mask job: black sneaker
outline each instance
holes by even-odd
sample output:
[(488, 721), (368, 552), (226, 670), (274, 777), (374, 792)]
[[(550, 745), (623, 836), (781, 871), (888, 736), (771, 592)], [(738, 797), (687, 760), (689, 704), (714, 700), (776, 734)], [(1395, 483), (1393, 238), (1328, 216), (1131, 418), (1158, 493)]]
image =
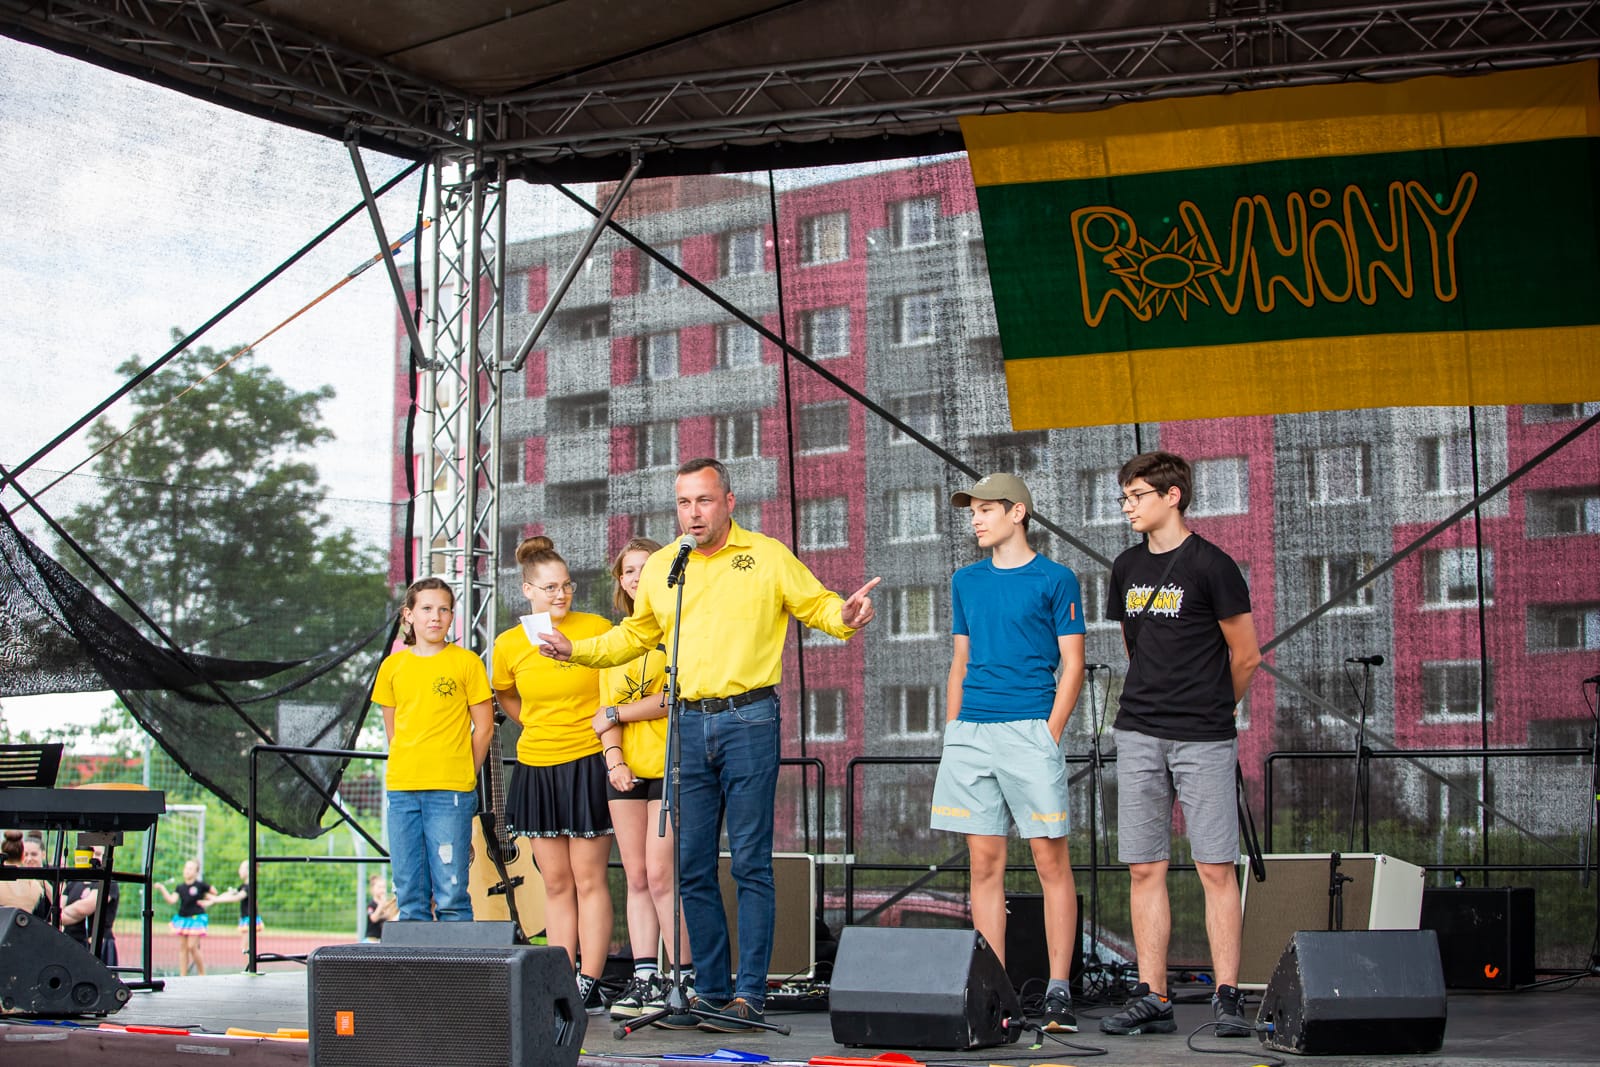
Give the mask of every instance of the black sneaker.
[(716, 1010), (717, 1018), (708, 1018), (699, 1020), (699, 1029), (709, 1032), (724, 1033), (740, 1033), (751, 1032), (757, 1029), (752, 1023), (764, 1023), (764, 1015), (762, 1011), (751, 1006), (744, 997), (737, 997)]
[(1226, 985), (1220, 985), (1212, 996), (1212, 1003), (1217, 1036), (1227, 1038), (1238, 1038), (1249, 1037), (1253, 1030), (1241, 1011), (1242, 993), (1238, 988)]
[(598, 981), (585, 975), (579, 974), (578, 979), (579, 992), (582, 994), (584, 1011), (590, 1016), (603, 1015), (607, 1014), (608, 1009)]
[(1133, 1035), (1175, 1032), (1176, 1028), (1171, 1001), (1150, 991), (1147, 983), (1141, 983), (1135, 987), (1131, 998), (1120, 1012), (1102, 1019), (1100, 1025), (1102, 1032), (1119, 1035)]
[(610, 1004), (610, 1014), (613, 1019), (622, 1020), (637, 1017), (645, 1012), (654, 988), (655, 974), (648, 977), (634, 974), (620, 995)]
[(1062, 1032), (1077, 1033), (1079, 1028), (1072, 1006), (1070, 993), (1059, 990), (1047, 992), (1044, 1003), (1044, 1030), (1051, 1032)]

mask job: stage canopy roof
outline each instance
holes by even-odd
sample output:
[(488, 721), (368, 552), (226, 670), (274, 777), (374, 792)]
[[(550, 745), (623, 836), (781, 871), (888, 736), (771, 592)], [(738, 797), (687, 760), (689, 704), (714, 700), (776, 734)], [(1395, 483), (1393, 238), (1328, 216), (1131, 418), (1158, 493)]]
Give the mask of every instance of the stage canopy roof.
[(960, 116), (1008, 110), (1098, 108), (1130, 100), (1357, 79), (1385, 79), (1550, 64), (1600, 55), (1600, 9), (1576, 0), (1404, 0), (1379, 4), (1323, 0), (900, 0), (888, 4), (851, 0), (373, 0), (0, 0), (0, 32), (261, 116), (409, 157), (480, 150), (538, 180), (615, 178), (632, 152), (648, 154), (650, 174), (732, 171), (894, 157), (958, 149)]

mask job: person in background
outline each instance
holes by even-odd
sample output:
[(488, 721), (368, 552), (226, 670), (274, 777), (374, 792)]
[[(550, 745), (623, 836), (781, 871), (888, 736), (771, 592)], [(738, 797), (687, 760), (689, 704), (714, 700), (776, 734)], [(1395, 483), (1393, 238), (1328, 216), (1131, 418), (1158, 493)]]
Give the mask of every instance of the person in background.
[(380, 942), (382, 938), (382, 930), (385, 922), (398, 917), (398, 905), (395, 898), (389, 894), (386, 876), (379, 872), (369, 877), (369, 897), (367, 905), (367, 919), (364, 934), (364, 940), (370, 942)]
[[(28, 912), (42, 919), (48, 919), (50, 905), (46, 884), (42, 879), (30, 878), (5, 879), (0, 877), (0, 906), (15, 907)], [(26, 845), (24, 836), (20, 830), (6, 830), (0, 846), (0, 866), (13, 867), (29, 867), (25, 860)], [(36, 867), (42, 865), (42, 861), (31, 865)]]
[(43, 839), (39, 833), (31, 831), (24, 834), (22, 842), (22, 866), (35, 868), (44, 866), (44, 846)]
[[(209, 922), (207, 910), (215, 898), (215, 888), (200, 878), (200, 864), (197, 858), (185, 862), (181, 883), (170, 889), (163, 883), (157, 882), (153, 884), (169, 904), (178, 904), (178, 910), (171, 921), (171, 927), (179, 940), (179, 975), (191, 974), (204, 975), (206, 970), (201, 941), (207, 934)], [(63, 909), (63, 922), (67, 911)]]
[(239, 885), (217, 894), (213, 901), (214, 904), (238, 902), (240, 906), (238, 925), (241, 952), (248, 956), (249, 952), (249, 931), (252, 921), (258, 932), (264, 928), (259, 912), (254, 885), (249, 881), (249, 863), (246, 859), (238, 865)]

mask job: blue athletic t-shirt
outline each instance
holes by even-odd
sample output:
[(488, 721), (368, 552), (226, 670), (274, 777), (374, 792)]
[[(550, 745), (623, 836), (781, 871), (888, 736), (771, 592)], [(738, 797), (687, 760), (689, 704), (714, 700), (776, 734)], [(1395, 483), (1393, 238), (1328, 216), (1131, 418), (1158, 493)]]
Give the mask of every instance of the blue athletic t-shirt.
[(960, 719), (971, 722), (996, 722), (1048, 718), (1055, 697), (1057, 668), (1061, 659), (1057, 637), (1085, 633), (1079, 581), (1071, 569), (1038, 554), (1025, 565), (1003, 570), (987, 559), (957, 570), (952, 578), (953, 634), (969, 636), (970, 654), (964, 678)]

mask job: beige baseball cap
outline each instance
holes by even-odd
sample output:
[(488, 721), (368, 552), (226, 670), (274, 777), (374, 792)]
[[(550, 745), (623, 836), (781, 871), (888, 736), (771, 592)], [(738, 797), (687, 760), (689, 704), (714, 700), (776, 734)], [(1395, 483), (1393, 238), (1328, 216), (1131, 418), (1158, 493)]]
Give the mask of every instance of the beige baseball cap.
[(954, 493), (950, 500), (955, 507), (962, 508), (969, 507), (973, 499), (992, 501), (1008, 500), (1012, 502), (1025, 504), (1029, 513), (1033, 513), (1034, 507), (1030, 492), (1022, 480), (1014, 475), (1005, 473), (992, 473), (985, 476), (967, 490)]

